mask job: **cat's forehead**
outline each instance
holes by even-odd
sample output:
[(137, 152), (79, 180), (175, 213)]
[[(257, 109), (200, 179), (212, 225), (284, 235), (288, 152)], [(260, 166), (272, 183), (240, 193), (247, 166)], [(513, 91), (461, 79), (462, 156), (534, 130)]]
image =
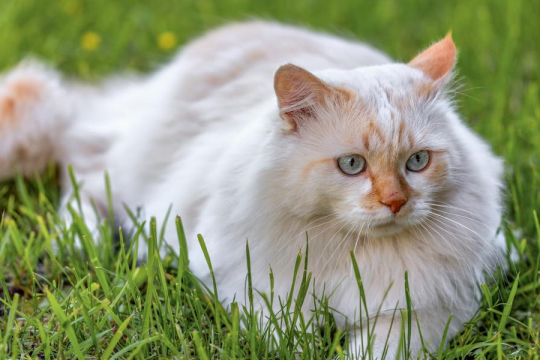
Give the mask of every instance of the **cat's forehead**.
[(396, 155), (400, 152), (408, 153), (411, 148), (426, 146), (425, 141), (429, 141), (429, 135), (440, 131), (430, 125), (430, 118), (433, 114), (433, 102), (428, 101), (431, 81), (424, 76), (421, 72), (402, 64), (394, 64), (382, 66), (367, 67), (349, 71), (326, 71), (318, 74), (324, 81), (333, 86), (338, 87), (350, 95), (345, 100), (333, 105), (329, 115), (332, 119), (326, 119), (328, 125), (332, 122), (332, 133), (337, 136), (336, 142), (340, 142), (346, 147), (362, 148), (373, 153), (387, 153), (392, 152)]
[(381, 99), (380, 95), (382, 95), (389, 94), (405, 96), (412, 90), (429, 82), (429, 79), (420, 71), (404, 64), (392, 64), (386, 65), (363, 67), (351, 70), (326, 70), (319, 73), (319, 77), (330, 85), (343, 86), (355, 92), (359, 97), (372, 98), (371, 100)]

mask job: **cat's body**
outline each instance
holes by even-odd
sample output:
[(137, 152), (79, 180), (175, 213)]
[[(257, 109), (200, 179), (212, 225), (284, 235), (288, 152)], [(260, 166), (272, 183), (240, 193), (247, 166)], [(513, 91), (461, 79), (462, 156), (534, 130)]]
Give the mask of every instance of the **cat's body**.
[[(57, 74), (33, 65), (19, 67), (0, 83), (0, 176), (9, 177), (18, 169), (30, 174), (52, 158), (65, 165), (72, 164), (77, 178), (82, 182), (83, 214), (90, 225), (97, 223), (89, 199), (106, 215), (105, 170), (111, 178), (116, 220), (126, 227), (131, 224), (122, 204), (134, 209), (142, 205), (144, 221), (153, 215), (162, 220), (171, 204), (173, 214), (181, 215), (186, 228), (192, 271), (206, 282), (210, 275), (195, 235), (200, 232), (204, 236), (212, 260), (220, 297), (227, 303), (234, 298), (243, 303), (246, 276), (245, 243), (249, 241), (254, 288), (269, 293), (269, 266), (274, 270), (276, 295), (284, 297), (290, 288), (295, 258), (309, 234), (309, 267), (315, 277), (317, 297), (326, 283), (326, 294), (333, 292), (329, 305), (353, 321), (359, 320), (359, 293), (349, 254), (353, 250), (361, 272), (370, 315), (381, 309), (375, 332), (374, 354), (381, 355), (395, 308), (406, 308), (404, 273), (408, 272), (410, 291), (427, 348), (437, 348), (450, 313), (454, 315), (448, 336), (453, 336), (477, 309), (477, 284), (484, 281), (484, 271), (493, 272), (505, 243), (496, 234), (501, 215), (501, 162), (491, 154), (489, 148), (458, 119), (444, 93), (444, 82), (450, 75), (453, 59), (433, 59), (443, 65), (426, 67), (424, 57), (412, 65), (394, 64), (385, 55), (362, 44), (277, 24), (255, 22), (226, 26), (188, 45), (173, 62), (152, 76), (97, 88), (62, 83)], [(362, 154), (367, 162), (365, 175), (349, 176), (341, 173), (334, 159), (347, 154)], [(415, 173), (399, 170), (409, 156), (426, 147), (432, 159), (424, 172)], [(396, 352), (401, 326), (398, 313), (389, 340), (389, 356)], [(175, 224), (171, 220), (166, 230), (166, 240), (178, 252)], [(280, 69), (273, 84), (274, 72), (288, 62), (313, 72), (319, 79), (301, 69), (289, 66)], [(327, 99), (318, 104), (324, 111), (309, 106), (328, 90)], [(413, 353), (422, 346), (413, 328)], [(64, 203), (68, 202), (70, 189), (66, 180)], [(310, 104), (298, 108), (291, 99)], [(343, 326), (345, 318), (337, 315), (338, 323)]]

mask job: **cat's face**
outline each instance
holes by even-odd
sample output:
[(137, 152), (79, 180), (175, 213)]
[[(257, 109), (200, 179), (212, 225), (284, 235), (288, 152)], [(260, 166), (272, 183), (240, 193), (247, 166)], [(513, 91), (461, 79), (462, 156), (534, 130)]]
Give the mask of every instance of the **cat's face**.
[[(448, 117), (448, 104), (442, 95), (441, 76), (447, 76), (453, 65), (453, 56), (451, 64), (442, 64), (449, 68), (443, 71), (429, 63), (428, 73), (406, 65), (398, 64), (362, 68), (352, 71), (327, 71), (319, 73), (317, 77), (299, 68), (289, 66), (276, 76), (288, 76), (288, 85), (297, 86), (289, 92), (290, 98), (278, 97), (287, 129), (283, 135), (288, 144), (287, 156), (290, 163), (289, 181), (297, 196), (296, 205), (299, 212), (331, 213), (344, 220), (343, 224), (357, 232), (377, 237), (394, 234), (404, 229), (420, 226), (430, 213), (431, 204), (440, 200), (456, 183), (459, 157), (453, 140)], [(281, 90), (278, 83), (275, 89), (279, 96)]]

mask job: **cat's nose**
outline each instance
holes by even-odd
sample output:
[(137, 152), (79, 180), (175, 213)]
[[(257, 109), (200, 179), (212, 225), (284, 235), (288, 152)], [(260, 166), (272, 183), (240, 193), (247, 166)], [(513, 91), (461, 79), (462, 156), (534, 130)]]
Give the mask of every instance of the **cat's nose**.
[(382, 203), (390, 208), (390, 209), (394, 214), (398, 212), (401, 208), (407, 201), (403, 194), (399, 193), (400, 192), (396, 192), (381, 200), (381, 204)]

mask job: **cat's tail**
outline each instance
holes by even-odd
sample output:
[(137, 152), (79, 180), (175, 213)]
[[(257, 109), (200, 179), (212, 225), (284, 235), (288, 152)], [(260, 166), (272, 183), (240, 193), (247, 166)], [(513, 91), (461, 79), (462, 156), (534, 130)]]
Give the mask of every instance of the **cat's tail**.
[(51, 161), (57, 160), (61, 155), (64, 136), (75, 116), (74, 96), (67, 87), (59, 74), (55, 71), (44, 65), (34, 61), (25, 61), (9, 72), (0, 77), (0, 180), (9, 178), (20, 172), (24, 175), (29, 176), (39, 172)]

